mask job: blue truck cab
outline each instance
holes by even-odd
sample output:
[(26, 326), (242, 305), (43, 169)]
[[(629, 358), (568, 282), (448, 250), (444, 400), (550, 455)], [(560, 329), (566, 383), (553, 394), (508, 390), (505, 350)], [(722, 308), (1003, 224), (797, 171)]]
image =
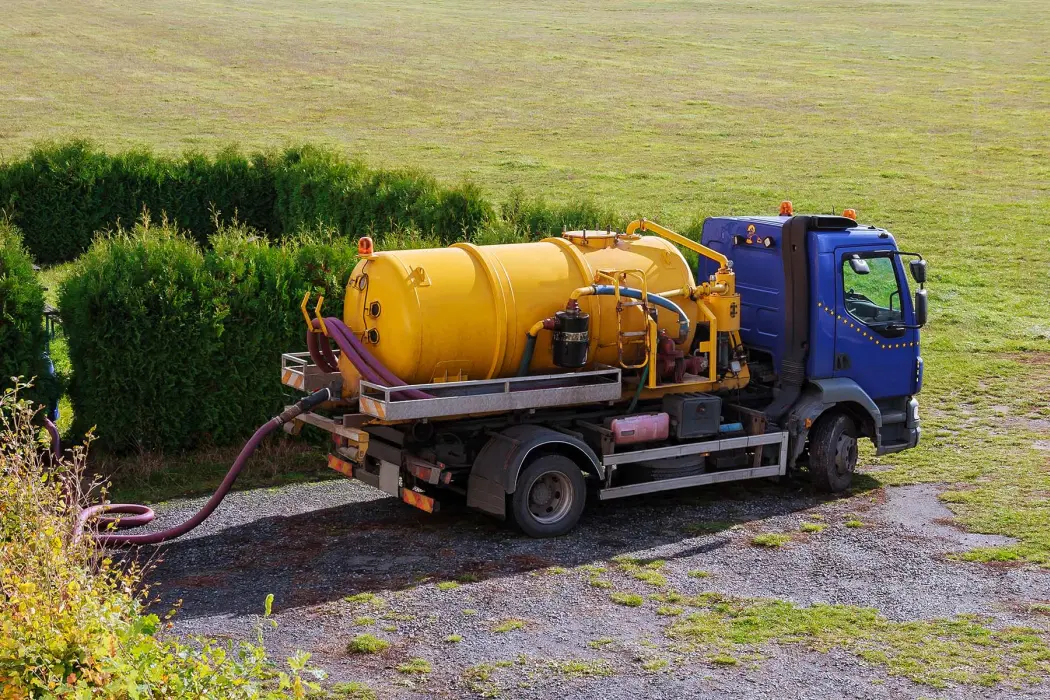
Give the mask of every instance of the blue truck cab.
[[(919, 329), (926, 323), (926, 264), (920, 255), (899, 250), (891, 233), (875, 226), (861, 225), (848, 216), (787, 216), (711, 217), (704, 222), (701, 243), (726, 255), (733, 265), (741, 300), (741, 340), (747, 351), (756, 393), (765, 392), (764, 415), (790, 432), (790, 467), (810, 465), (815, 482), (827, 490), (842, 490), (856, 463), (857, 439), (869, 437), (879, 455), (916, 447), (920, 434), (917, 395), (921, 389), (923, 376)], [(700, 259), (697, 280), (707, 280), (715, 271), (712, 261)], [(824, 462), (818, 471), (809, 463), (816, 458)], [(919, 286), (913, 295), (909, 289), (909, 278)]]

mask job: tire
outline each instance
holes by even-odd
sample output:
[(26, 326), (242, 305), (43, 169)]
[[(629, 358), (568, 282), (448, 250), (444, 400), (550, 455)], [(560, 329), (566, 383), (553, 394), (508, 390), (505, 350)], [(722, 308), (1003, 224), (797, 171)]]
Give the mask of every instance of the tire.
[(569, 532), (579, 520), (586, 502), (587, 487), (583, 474), (577, 464), (567, 457), (560, 455), (546, 455), (537, 459), (527, 466), (519, 475), (514, 493), (510, 497), (510, 513), (515, 524), (527, 535), (538, 538), (555, 537)]
[(839, 493), (849, 489), (858, 459), (858, 443), (856, 427), (852, 419), (846, 415), (838, 413), (821, 417), (811, 433), (809, 440), (809, 469), (814, 487), (819, 491), (829, 493)]

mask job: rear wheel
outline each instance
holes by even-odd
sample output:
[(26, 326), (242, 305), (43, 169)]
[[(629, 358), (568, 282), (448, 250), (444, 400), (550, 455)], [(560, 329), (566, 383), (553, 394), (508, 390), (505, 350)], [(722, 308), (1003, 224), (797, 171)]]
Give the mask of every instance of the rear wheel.
[(580, 469), (572, 460), (561, 455), (546, 455), (535, 460), (520, 473), (515, 491), (511, 497), (510, 511), (514, 521), (521, 530), (530, 536), (539, 538), (559, 536), (566, 533), (574, 527), (583, 511), (586, 499), (586, 482)]
[(814, 486), (820, 491), (838, 493), (846, 490), (850, 487), (858, 458), (858, 442), (855, 424), (849, 416), (842, 414), (832, 414), (820, 418), (810, 434), (809, 443), (809, 468)]

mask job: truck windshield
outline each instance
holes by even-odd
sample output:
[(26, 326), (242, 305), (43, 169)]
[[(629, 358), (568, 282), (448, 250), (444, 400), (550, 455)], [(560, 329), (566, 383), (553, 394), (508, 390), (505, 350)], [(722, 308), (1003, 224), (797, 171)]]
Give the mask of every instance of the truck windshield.
[(843, 261), (842, 273), (843, 277), (844, 303), (847, 312), (863, 323), (874, 328), (885, 328), (892, 324), (901, 323), (903, 319), (900, 302), (901, 292), (892, 259), (884, 256), (870, 256), (859, 255)]

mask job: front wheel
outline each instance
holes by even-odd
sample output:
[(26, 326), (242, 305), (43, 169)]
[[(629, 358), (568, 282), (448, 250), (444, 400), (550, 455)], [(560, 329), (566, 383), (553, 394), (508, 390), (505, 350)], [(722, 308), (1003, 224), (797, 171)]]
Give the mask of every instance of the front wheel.
[(835, 493), (843, 492), (850, 487), (858, 459), (858, 442), (855, 424), (849, 416), (842, 414), (832, 414), (820, 418), (810, 435), (809, 442), (809, 469), (814, 486), (820, 491)]
[(537, 459), (524, 469), (519, 476), (515, 491), (511, 497), (510, 511), (514, 521), (524, 533), (537, 538), (552, 537), (563, 535), (573, 528), (581, 516), (586, 500), (586, 482), (580, 469), (572, 460), (561, 455), (547, 455)]

